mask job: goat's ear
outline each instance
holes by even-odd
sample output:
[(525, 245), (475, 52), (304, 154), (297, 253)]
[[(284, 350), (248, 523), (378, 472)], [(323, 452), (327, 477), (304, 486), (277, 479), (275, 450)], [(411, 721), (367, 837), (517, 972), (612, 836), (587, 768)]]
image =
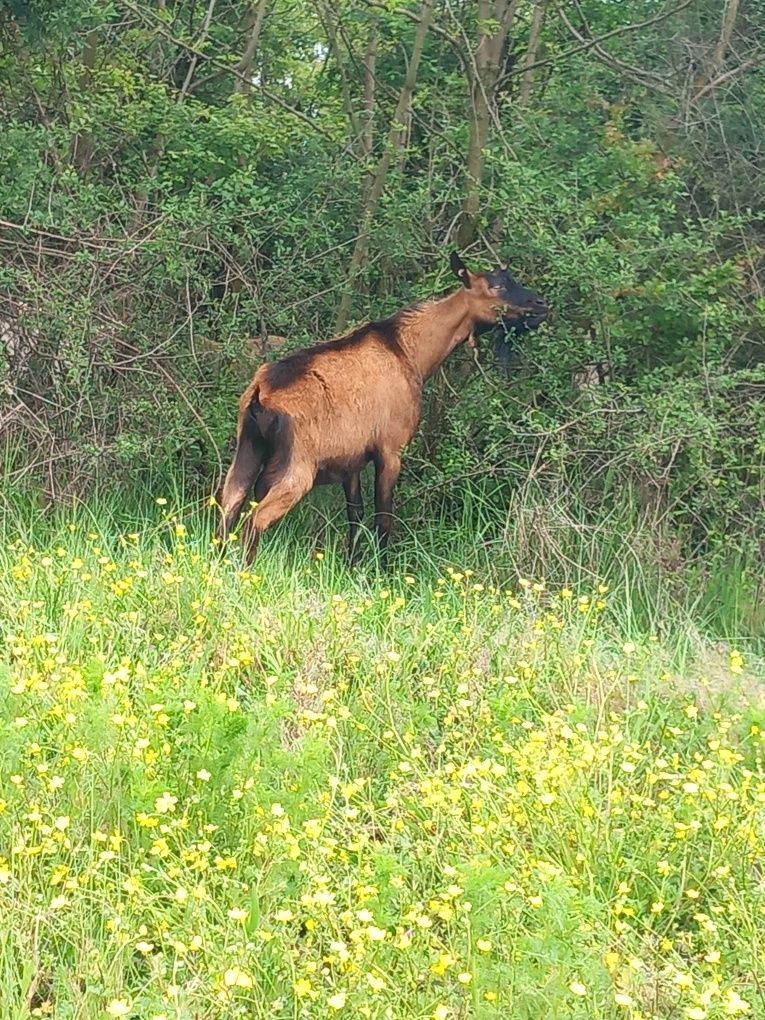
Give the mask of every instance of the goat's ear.
[(454, 274), (463, 284), (468, 289), (471, 285), (470, 275), (467, 268), (457, 252), (453, 251), (450, 256), (450, 266)]

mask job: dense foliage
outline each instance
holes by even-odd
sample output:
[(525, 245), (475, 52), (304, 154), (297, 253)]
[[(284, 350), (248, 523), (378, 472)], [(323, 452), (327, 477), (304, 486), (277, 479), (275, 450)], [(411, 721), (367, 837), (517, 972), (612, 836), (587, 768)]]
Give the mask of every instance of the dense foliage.
[(0, 398), (6, 469), (14, 484), (35, 483), (56, 496), (183, 467), (188, 481), (209, 491), (232, 434), (234, 400), (256, 360), (282, 344), (299, 345), (449, 286), (447, 253), (455, 245), (485, 268), (495, 253), (555, 304), (555, 318), (534, 337), (484, 346), (480, 373), (460, 354), (433, 386), (421, 441), (408, 461), (410, 491), (454, 503), (453, 478), (471, 479), (495, 500), (532, 483), (545, 493), (546, 512), (572, 494), (588, 514), (634, 492), (637, 505), (676, 537), (683, 555), (721, 545), (750, 548), (763, 530), (763, 251), (761, 150), (765, 93), (762, 35), (765, 11), (759, 0), (555, 4), (540, 0), (422, 4), (260, 0), (115, 0), (111, 3), (0, 2), (0, 105), (4, 142), (0, 174)]

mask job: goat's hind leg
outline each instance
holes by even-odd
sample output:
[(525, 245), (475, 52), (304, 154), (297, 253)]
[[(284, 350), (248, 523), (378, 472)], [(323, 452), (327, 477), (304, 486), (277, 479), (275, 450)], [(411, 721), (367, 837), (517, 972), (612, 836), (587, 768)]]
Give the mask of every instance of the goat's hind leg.
[(218, 529), (218, 538), (224, 542), (237, 522), (246, 499), (260, 472), (265, 451), (263, 441), (248, 430), (242, 430), (239, 435), (235, 456), (226, 476), (220, 500), (223, 518)]
[(266, 460), (256, 481), (253, 496), (255, 507), (246, 517), (241, 529), (241, 540), (242, 546), (246, 551), (252, 549), (251, 561), (254, 557), (258, 541), (258, 536), (255, 529), (254, 520), (255, 511), (257, 507), (266, 497), (274, 481), (275, 470), (273, 464), (270, 460)]
[(254, 559), (262, 532), (284, 517), (313, 487), (313, 476), (311, 472), (302, 469), (290, 468), (274, 480), (263, 498), (247, 521), (243, 537), (246, 562), (251, 564)]

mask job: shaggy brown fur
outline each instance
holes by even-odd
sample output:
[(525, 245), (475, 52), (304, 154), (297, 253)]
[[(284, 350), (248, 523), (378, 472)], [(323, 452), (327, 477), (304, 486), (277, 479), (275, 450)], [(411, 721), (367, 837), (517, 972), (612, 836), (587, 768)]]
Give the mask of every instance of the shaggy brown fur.
[(257, 507), (246, 522), (242, 536), (248, 561), (253, 560), (260, 534), (290, 511), (314, 485), (341, 482), (345, 489), (350, 535), (350, 558), (354, 558), (362, 512), (360, 472), (369, 461), (375, 462), (375, 523), (382, 550), (386, 547), (392, 519), (392, 496), (401, 468), (401, 453), (419, 424), (423, 384), (458, 344), (495, 325), (499, 314), (510, 326), (523, 322), (533, 328), (546, 317), (547, 307), (537, 295), (519, 286), (505, 270), (473, 275), (454, 253), (450, 264), (463, 285), (458, 291), (404, 310), (386, 320), (365, 324), (347, 335), (295, 353), (260, 367), (239, 401), (236, 455), (225, 479), (221, 499), (223, 519), (219, 534), (223, 540), (234, 526), (253, 485)]

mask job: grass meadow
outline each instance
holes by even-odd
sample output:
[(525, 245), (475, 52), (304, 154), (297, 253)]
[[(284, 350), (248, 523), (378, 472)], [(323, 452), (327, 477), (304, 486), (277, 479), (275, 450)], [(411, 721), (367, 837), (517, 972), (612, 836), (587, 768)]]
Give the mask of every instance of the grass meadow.
[(129, 518), (105, 507), (64, 511), (50, 521), (9, 509), (0, 541), (0, 1018), (51, 1016), (61, 1020), (125, 1017), (143, 1020), (375, 1018), (381, 1020), (591, 1020), (698, 1020), (765, 1015), (765, 705), (758, 645), (736, 635), (737, 615), (711, 635), (705, 626), (733, 595), (722, 581), (706, 602), (690, 587), (684, 605), (656, 596), (635, 562), (622, 555), (596, 574), (562, 558), (550, 577), (521, 574), (515, 562), (459, 526), (434, 525), (433, 539), (398, 533), (391, 569), (345, 569), (339, 542), (317, 552), (306, 539), (302, 515), (270, 534), (253, 569), (243, 569), (235, 543), (224, 555), (210, 545), (210, 521), (169, 498)]

